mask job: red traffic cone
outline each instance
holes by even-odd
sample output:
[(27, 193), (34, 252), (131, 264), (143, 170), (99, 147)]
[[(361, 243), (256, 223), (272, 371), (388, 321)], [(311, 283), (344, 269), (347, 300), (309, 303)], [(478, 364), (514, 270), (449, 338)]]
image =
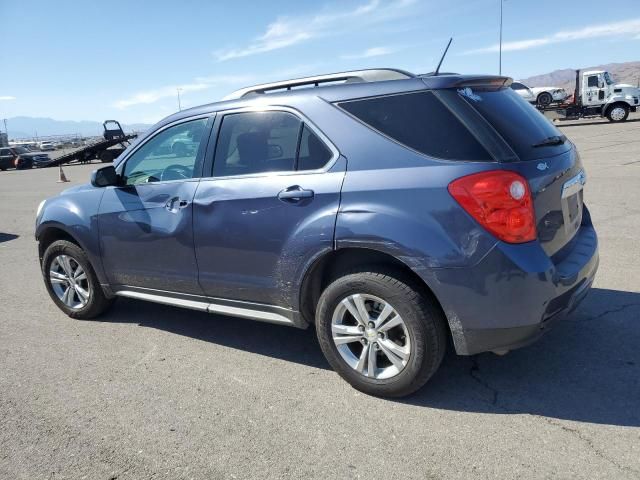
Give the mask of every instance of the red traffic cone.
[(59, 165), (59, 181), (58, 179), (57, 183), (62, 183), (69, 182), (63, 170), (61, 165)]

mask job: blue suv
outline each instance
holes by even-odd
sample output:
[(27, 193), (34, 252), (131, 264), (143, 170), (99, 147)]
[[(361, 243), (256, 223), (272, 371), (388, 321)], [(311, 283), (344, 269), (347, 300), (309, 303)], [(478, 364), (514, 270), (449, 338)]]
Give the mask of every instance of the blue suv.
[(304, 328), (313, 325), (330, 366), (357, 389), (379, 396), (404, 396), (421, 387), (437, 371), (449, 342), (460, 356), (489, 351), (500, 353), (531, 343), (581, 301), (592, 284), (598, 263), (597, 237), (583, 199), (584, 171), (577, 149), (535, 109), (509, 88), (512, 79), (495, 76), (434, 75), (420, 76), (391, 68), (339, 73), (256, 86), (237, 91), (223, 101), (175, 113), (154, 126), (111, 165), (94, 171), (90, 184), (71, 188), (41, 203), (37, 213), (36, 234), (45, 285), (55, 304), (72, 318), (90, 319), (104, 312), (118, 296)]

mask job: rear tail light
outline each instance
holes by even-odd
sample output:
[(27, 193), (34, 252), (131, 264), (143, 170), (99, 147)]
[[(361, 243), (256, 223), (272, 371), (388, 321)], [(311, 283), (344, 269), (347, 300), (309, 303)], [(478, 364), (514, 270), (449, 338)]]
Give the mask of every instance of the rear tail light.
[(451, 182), (448, 187), (449, 192), (460, 205), (482, 226), (501, 240), (510, 243), (522, 243), (531, 241), (536, 239), (535, 215), (531, 193), (528, 183), (522, 176), (510, 171), (495, 170), (474, 174), (457, 179)]

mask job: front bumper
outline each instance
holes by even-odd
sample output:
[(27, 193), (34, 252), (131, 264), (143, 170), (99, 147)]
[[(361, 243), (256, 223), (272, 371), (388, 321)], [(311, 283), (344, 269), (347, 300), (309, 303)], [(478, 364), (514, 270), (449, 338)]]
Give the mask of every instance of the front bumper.
[(571, 250), (559, 263), (553, 263), (536, 243), (517, 245), (498, 244), (476, 267), (453, 273), (450, 268), (437, 274), (441, 293), (440, 299), (450, 324), (456, 352), (462, 355), (471, 355), (487, 351), (503, 351), (522, 347), (536, 340), (575, 308), (587, 294), (593, 282), (599, 263), (597, 236), (593, 227), (590, 223), (581, 227), (571, 243)]

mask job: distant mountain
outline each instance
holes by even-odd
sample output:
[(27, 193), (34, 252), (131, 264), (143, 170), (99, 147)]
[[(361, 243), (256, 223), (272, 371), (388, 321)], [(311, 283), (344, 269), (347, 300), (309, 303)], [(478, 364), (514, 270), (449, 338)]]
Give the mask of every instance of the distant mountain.
[[(26, 138), (56, 135), (63, 135), (96, 136), (101, 135), (103, 131), (103, 127), (102, 123), (93, 121), (63, 121), (46, 118), (30, 117), (20, 116), (7, 119), (7, 130), (11, 139), (18, 138)], [(132, 124), (128, 125), (122, 124), (123, 129), (127, 132), (133, 131), (142, 132), (147, 130), (151, 125), (145, 124)]]
[[(518, 80), (530, 87), (540, 87), (553, 86), (565, 88), (569, 92), (573, 92), (575, 85), (575, 69), (563, 69), (548, 73), (534, 76), (520, 80)], [(637, 86), (640, 79), (640, 61), (635, 62), (615, 63), (581, 68), (581, 70), (605, 70), (610, 72), (617, 83), (625, 83)]]

